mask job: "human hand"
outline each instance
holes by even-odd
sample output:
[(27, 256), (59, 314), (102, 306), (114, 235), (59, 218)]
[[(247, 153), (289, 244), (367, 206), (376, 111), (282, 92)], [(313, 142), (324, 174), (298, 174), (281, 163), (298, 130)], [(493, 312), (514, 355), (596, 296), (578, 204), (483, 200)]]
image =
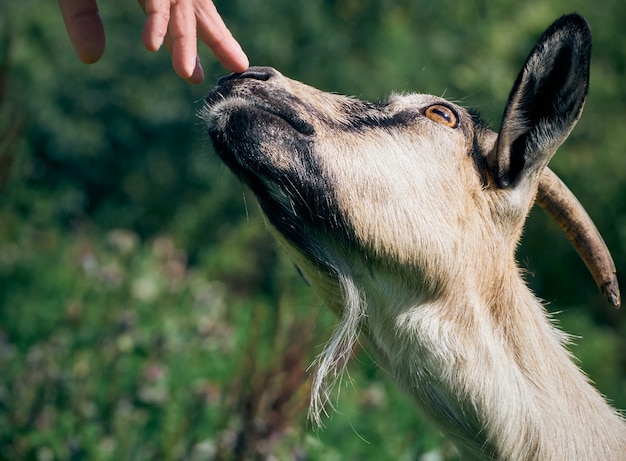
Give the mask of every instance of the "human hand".
[[(203, 81), (204, 75), (197, 53), (197, 37), (206, 44), (221, 63), (231, 72), (243, 72), (249, 65), (247, 57), (224, 23), (211, 0), (138, 0), (147, 16), (142, 37), (143, 45), (150, 51), (156, 51), (164, 44), (172, 55), (172, 64), (177, 74), (191, 83), (199, 83)], [(105, 33), (96, 0), (58, 0), (62, 14), (70, 40), (80, 60), (86, 63), (96, 63), (102, 56), (105, 46)]]

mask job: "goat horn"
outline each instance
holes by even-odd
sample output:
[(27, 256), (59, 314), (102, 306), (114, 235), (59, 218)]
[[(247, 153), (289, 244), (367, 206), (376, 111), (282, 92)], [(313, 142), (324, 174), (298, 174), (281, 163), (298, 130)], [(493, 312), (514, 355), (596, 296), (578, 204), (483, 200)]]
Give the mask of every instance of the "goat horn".
[(546, 167), (540, 179), (536, 201), (559, 225), (582, 258), (608, 303), (618, 309), (621, 303), (620, 292), (614, 262), (606, 245), (598, 230), (586, 211), (574, 195), (555, 173)]

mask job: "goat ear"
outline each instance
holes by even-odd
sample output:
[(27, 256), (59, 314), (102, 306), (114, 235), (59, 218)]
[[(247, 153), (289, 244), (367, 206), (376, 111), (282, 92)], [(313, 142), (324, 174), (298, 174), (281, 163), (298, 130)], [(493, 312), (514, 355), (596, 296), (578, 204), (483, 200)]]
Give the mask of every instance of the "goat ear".
[(502, 188), (515, 186), (526, 179), (538, 179), (541, 172), (557, 149), (567, 137), (580, 117), (588, 89), (591, 42), (591, 32), (585, 19), (576, 14), (560, 17), (543, 34), (528, 57), (511, 91), (505, 110), (496, 145), (488, 160), (497, 184)]

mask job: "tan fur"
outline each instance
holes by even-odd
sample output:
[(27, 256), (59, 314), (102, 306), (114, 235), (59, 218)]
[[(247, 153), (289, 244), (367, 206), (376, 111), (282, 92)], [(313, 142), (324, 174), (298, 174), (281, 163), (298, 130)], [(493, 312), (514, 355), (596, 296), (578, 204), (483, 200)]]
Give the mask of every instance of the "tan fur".
[[(395, 95), (376, 108), (346, 97), (326, 93), (288, 79), (273, 70), (257, 69), (217, 91), (203, 115), (224, 159), (238, 164), (231, 167), (252, 185), (268, 215), (269, 226), (305, 277), (340, 319), (338, 328), (318, 360), (310, 414), (318, 422), (328, 400), (329, 387), (343, 371), (360, 332), (380, 364), (456, 444), (467, 459), (529, 460), (626, 460), (626, 425), (623, 418), (607, 404), (572, 361), (565, 346), (566, 336), (554, 327), (544, 308), (526, 285), (515, 260), (515, 252), (527, 213), (533, 204), (541, 172), (562, 140), (549, 139), (547, 150), (514, 187), (501, 187), (487, 165), (497, 149), (498, 135), (477, 124), (465, 109), (430, 95)], [(302, 162), (313, 164), (328, 193), (320, 203), (326, 211), (318, 211), (289, 188), (307, 176), (299, 176)], [(269, 190), (275, 206), (283, 205), (306, 238), (306, 248), (289, 237), (264, 194)], [(459, 125), (453, 129), (422, 116), (421, 109), (443, 103), (459, 115)], [(233, 138), (230, 129), (255, 139), (253, 148)], [(260, 173), (248, 166), (250, 158), (272, 168), (269, 173)], [(256, 118), (240, 120), (242, 115), (265, 114), (261, 125)], [(416, 115), (404, 122), (397, 117)], [(366, 119), (362, 128), (353, 128)]]

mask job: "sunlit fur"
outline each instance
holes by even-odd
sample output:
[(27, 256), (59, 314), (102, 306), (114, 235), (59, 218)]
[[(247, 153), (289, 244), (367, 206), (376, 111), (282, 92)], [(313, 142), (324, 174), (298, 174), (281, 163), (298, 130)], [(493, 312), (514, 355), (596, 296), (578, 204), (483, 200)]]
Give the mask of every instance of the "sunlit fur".
[[(620, 415), (610, 407), (574, 364), (565, 348), (566, 336), (553, 326), (541, 302), (527, 288), (514, 257), (527, 213), (533, 204), (540, 173), (581, 113), (586, 87), (567, 123), (538, 121), (541, 137), (534, 145), (547, 145), (546, 151), (526, 150), (524, 167), (514, 171), (508, 165), (516, 162), (497, 147), (510, 130), (499, 137), (461, 107), (432, 95), (393, 95), (385, 102), (374, 104), (326, 93), (289, 79), (270, 68), (255, 68), (224, 81), (211, 95), (202, 114), (220, 157), (256, 194), (273, 233), (310, 284), (340, 318), (336, 331), (318, 359), (312, 392), (311, 417), (318, 422), (329, 398), (329, 386), (341, 375), (359, 335), (380, 364), (455, 443), (466, 459), (531, 460), (614, 460), (626, 458), (626, 425)], [(423, 108), (442, 103), (458, 114), (458, 126), (453, 129), (425, 117)], [(572, 26), (566, 23), (545, 39), (560, 41)], [(514, 89), (510, 115), (521, 118)], [(514, 118), (505, 118), (504, 126), (514, 124)]]

